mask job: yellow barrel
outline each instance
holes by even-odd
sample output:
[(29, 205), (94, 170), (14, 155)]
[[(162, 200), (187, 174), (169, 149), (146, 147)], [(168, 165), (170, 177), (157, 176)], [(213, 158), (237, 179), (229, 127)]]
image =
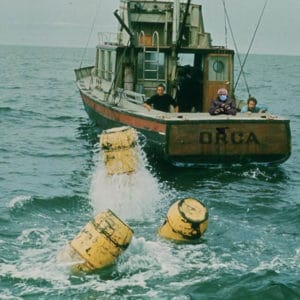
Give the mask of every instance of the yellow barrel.
[(108, 175), (130, 173), (135, 172), (138, 164), (138, 156), (136, 147), (137, 141), (137, 134), (134, 128), (126, 126), (105, 130), (100, 136), (100, 145), (103, 151), (103, 156), (106, 169)]
[(71, 250), (69, 256), (78, 259), (79, 256), (83, 262), (73, 266), (73, 270), (79, 270), (86, 271), (98, 269), (112, 264), (121, 253), (127, 248), (131, 241), (133, 233), (132, 229), (115, 215), (112, 211), (108, 210), (96, 215), (93, 220), (89, 222), (69, 244)]
[(123, 148), (128, 148), (133, 147), (136, 145), (137, 139), (137, 134), (134, 128), (132, 128), (128, 126), (124, 126), (120, 127), (117, 127), (106, 130), (104, 130), (100, 136), (100, 145), (102, 149), (107, 150), (111, 150)]
[(163, 225), (159, 228), (158, 233), (161, 237), (168, 239), (180, 241), (185, 241), (194, 240), (199, 238), (203, 235), (207, 228), (208, 224), (208, 211), (206, 207), (203, 203), (198, 200), (190, 198), (185, 198), (185, 199), (175, 202), (170, 208), (167, 214), (167, 217)]

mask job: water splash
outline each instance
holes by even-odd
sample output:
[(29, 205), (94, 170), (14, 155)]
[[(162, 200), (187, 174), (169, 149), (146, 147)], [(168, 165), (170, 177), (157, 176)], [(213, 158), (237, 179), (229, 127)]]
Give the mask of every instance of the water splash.
[(127, 250), (120, 259), (117, 268), (120, 273), (129, 274), (132, 276), (136, 274), (140, 274), (143, 282), (145, 282), (150, 279), (154, 276), (170, 277), (175, 276), (180, 273), (181, 269), (181, 263), (180, 259), (172, 253), (173, 249), (168, 242), (158, 240), (156, 241), (145, 240), (145, 238), (141, 237), (137, 238), (133, 237), (131, 244)]
[(17, 240), (23, 248), (24, 247), (31, 247), (42, 248), (47, 246), (47, 241), (49, 240), (50, 234), (49, 229), (47, 228), (27, 228), (29, 229), (24, 229), (21, 234), (17, 239)]
[(248, 178), (248, 177), (254, 179), (259, 179), (261, 178), (267, 181), (271, 180), (273, 178), (270, 176), (264, 171), (258, 168), (254, 168), (256, 169), (253, 169), (243, 172), (243, 175)]
[(91, 200), (92, 205), (96, 213), (106, 209), (110, 209), (122, 219), (147, 220), (152, 220), (156, 209), (157, 203), (161, 197), (160, 193), (159, 184), (157, 180), (146, 167), (147, 165), (147, 161), (144, 152), (138, 146), (139, 163), (137, 171), (131, 174), (126, 174), (107, 176), (101, 153), (95, 152), (96, 168), (92, 178), (91, 186), (89, 195)]

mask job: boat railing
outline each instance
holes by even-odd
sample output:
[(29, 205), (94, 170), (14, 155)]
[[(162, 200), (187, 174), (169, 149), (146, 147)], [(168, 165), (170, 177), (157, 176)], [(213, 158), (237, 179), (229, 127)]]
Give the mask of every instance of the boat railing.
[(152, 37), (152, 46), (156, 46), (159, 52), (159, 47), (160, 43), (159, 34), (157, 31), (154, 31)]
[(138, 36), (138, 42), (140, 46), (145, 47), (157, 47), (159, 50), (160, 45), (160, 41), (159, 34), (157, 31), (154, 31), (152, 35), (146, 34), (143, 30), (138, 33), (136, 33)]
[(146, 42), (146, 39), (144, 31), (143, 30), (138, 33), (138, 37), (139, 45), (144, 46)]
[(146, 98), (147, 97), (143, 94), (128, 90), (125, 90), (121, 88), (118, 88), (117, 90), (120, 101), (121, 102), (125, 100), (131, 102), (135, 103), (136, 104), (142, 104), (145, 102)]
[(98, 41), (100, 45), (112, 45), (112, 46), (120, 44), (119, 43), (120, 37), (120, 33), (110, 32), (99, 32), (98, 35)]
[(95, 67), (93, 66), (87, 66), (89, 67), (78, 68), (80, 69), (75, 69), (76, 80), (79, 80), (83, 78), (91, 76), (92, 70)]

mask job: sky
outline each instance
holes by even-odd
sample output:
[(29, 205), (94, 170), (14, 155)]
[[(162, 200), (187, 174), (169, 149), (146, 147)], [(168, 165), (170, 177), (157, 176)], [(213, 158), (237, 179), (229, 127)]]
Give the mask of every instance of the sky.
[[(113, 11), (118, 8), (119, 0), (0, 0), (0, 44), (9, 45), (25, 45), (71, 47), (93, 47), (97, 44), (97, 32), (115, 32), (116, 22)], [(250, 53), (264, 54), (300, 55), (300, 36), (299, 32), (300, 26), (300, 0), (269, 0), (261, 23), (259, 27)], [(238, 52), (243, 53), (247, 52), (261, 13), (266, 0), (224, 0), (225, 2)], [(194, 3), (201, 4), (204, 18), (205, 31), (210, 32), (214, 45), (225, 45), (225, 39), (224, 12), (222, 0), (193, 0)], [(227, 34), (228, 46), (235, 49), (229, 28), (227, 28)]]

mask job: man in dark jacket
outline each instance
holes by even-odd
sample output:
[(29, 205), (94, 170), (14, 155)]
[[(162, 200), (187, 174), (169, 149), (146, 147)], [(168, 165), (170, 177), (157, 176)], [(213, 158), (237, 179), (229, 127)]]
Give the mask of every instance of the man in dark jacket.
[(224, 88), (220, 88), (217, 93), (218, 97), (216, 99), (212, 100), (211, 105), (209, 109), (209, 113), (212, 115), (226, 114), (231, 115), (235, 115), (237, 111), (235, 101), (228, 96), (228, 91)]
[(170, 105), (174, 106), (175, 112), (178, 112), (178, 106), (174, 99), (169, 95), (165, 93), (165, 89), (163, 85), (161, 84), (159, 85), (158, 85), (156, 90), (156, 94), (151, 97), (145, 101), (144, 106), (146, 109), (150, 111), (152, 107), (151, 106), (152, 104), (154, 109), (166, 112), (170, 112)]

